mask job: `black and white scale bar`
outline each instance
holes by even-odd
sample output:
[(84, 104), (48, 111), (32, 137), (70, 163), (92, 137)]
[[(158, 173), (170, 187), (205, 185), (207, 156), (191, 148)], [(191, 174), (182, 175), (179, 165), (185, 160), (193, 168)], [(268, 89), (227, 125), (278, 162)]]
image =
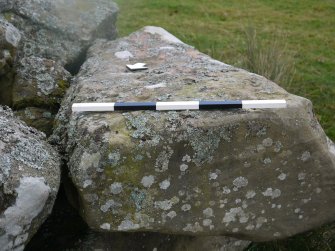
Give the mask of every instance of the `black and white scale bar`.
[(185, 101), (163, 102), (127, 102), (105, 103), (74, 103), (72, 106), (72, 112), (79, 112), (94, 111), (98, 112), (109, 111), (125, 111), (148, 110), (155, 110), (159, 111), (170, 110), (221, 110), (235, 108), (249, 109), (256, 108), (266, 109), (267, 108), (286, 108), (286, 100), (227, 100), (223, 101)]

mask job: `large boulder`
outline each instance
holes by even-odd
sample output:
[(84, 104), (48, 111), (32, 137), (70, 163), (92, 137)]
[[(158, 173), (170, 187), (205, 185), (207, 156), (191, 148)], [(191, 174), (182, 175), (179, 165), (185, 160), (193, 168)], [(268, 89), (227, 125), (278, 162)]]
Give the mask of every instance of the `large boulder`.
[(57, 0), (30, 0), (24, 1), (18, 0), (10, 1), (13, 3), (5, 5), (7, 1), (0, 0), (0, 10), (6, 18), (23, 32), (23, 42), (21, 50), (24, 56), (38, 56), (59, 61), (63, 64), (70, 64), (75, 63), (78, 58), (92, 42), (96, 38), (115, 38), (116, 34), (115, 22), (118, 9), (116, 5), (113, 1), (107, 0), (89, 1), (91, 0), (73, 0), (69, 1)]
[(50, 213), (54, 204), (60, 181), (60, 161), (57, 153), (51, 146), (44, 141), (45, 135), (27, 126), (22, 122), (14, 118), (10, 108), (0, 107), (0, 242), (1, 250), (23, 250), (25, 245)]
[[(316, 227), (334, 220), (335, 193), (335, 155), (322, 129), (313, 114), (311, 102), (304, 98), (292, 95), (265, 78), (214, 60), (182, 42), (160, 27), (146, 27), (126, 37), (113, 41), (98, 40), (89, 50), (87, 60), (78, 75), (75, 84), (71, 86), (63, 103), (56, 122), (57, 127), (51, 140), (59, 143), (67, 155), (70, 176), (77, 190), (79, 212), (92, 229), (103, 231), (153, 231), (163, 233), (199, 235), (227, 235), (250, 240), (264, 241), (287, 237)], [(71, 105), (75, 102), (158, 101), (189, 100), (219, 100), (224, 99), (287, 99), (287, 109), (257, 109), (217, 111), (152, 111), (71, 113)], [(133, 72), (126, 69), (126, 64), (146, 62), (149, 70)]]

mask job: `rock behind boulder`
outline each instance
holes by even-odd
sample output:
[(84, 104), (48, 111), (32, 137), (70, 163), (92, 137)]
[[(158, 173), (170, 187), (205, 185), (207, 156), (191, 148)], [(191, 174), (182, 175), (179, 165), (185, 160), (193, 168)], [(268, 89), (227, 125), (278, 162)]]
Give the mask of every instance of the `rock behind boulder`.
[(0, 0), (0, 10), (10, 23), (11, 22), (19, 29), (24, 32), (22, 52), (24, 56), (37, 56), (62, 62), (64, 64), (72, 64), (95, 38), (115, 38), (116, 34), (115, 20), (118, 9), (116, 5), (113, 1), (105, 0), (92, 1), (88, 0), (74, 0), (65, 2), (61, 0), (26, 0), (28, 1), (15, 0), (11, 5), (6, 5), (2, 3), (7, 1)]
[[(335, 158), (324, 133), (313, 114), (311, 101), (288, 93), (274, 83), (262, 77), (217, 61), (187, 45), (160, 27), (146, 27), (126, 37), (113, 41), (98, 40), (90, 49), (87, 60), (82, 67), (74, 85), (69, 90), (58, 116), (56, 130), (52, 140), (60, 143), (69, 158), (68, 163), (71, 178), (77, 190), (79, 211), (91, 228), (102, 231), (150, 231), (174, 234), (207, 235), (228, 235), (251, 240), (263, 241), (287, 237), (305, 231), (334, 220)], [(254, 109), (250, 110), (161, 112), (151, 111), (96, 113), (71, 113), (71, 104), (75, 102), (158, 101), (191, 100), (219, 100), (224, 99), (287, 99), (288, 109)], [(126, 65), (139, 62), (147, 63), (149, 70), (132, 72), (126, 69)]]
[(25, 245), (50, 213), (54, 203), (60, 182), (60, 161), (58, 155), (54, 149), (44, 141), (45, 135), (32, 128), (27, 126), (22, 122), (15, 118), (9, 108), (0, 107), (0, 213), (0, 242), (1, 250), (23, 250)]

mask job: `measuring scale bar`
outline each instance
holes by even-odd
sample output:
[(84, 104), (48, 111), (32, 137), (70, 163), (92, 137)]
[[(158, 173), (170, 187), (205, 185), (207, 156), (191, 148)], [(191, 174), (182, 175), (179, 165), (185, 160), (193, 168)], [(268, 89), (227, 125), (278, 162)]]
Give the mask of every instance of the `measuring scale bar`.
[(149, 110), (163, 111), (172, 110), (222, 110), (235, 108), (246, 109), (253, 109), (257, 108), (261, 109), (286, 108), (286, 100), (227, 100), (223, 101), (183, 101), (161, 102), (127, 102), (105, 103), (74, 103), (72, 106), (72, 112), (95, 112), (118, 111), (126, 111)]

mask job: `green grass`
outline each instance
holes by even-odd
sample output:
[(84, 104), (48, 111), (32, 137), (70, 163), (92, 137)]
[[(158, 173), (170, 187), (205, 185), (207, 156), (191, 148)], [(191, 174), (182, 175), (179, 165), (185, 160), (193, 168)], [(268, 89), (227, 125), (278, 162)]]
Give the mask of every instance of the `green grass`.
[(217, 59), (242, 68), (247, 49), (245, 37), (245, 28), (251, 26), (256, 29), (258, 37), (264, 45), (270, 45), (274, 34), (276, 34), (277, 42), (293, 60), (295, 67), (295, 73), (291, 83), (279, 83), (288, 91), (312, 100), (317, 117), (330, 138), (335, 141), (335, 2), (331, 0), (302, 0), (298, 1), (280, 0), (256, 0), (250, 1), (238, 0), (123, 0), (116, 0), (120, 8), (120, 14), (118, 20), (118, 27), (120, 36), (124, 36), (146, 25), (153, 25), (162, 27), (172, 33), (185, 42), (194, 46), (201, 51), (208, 54)]

